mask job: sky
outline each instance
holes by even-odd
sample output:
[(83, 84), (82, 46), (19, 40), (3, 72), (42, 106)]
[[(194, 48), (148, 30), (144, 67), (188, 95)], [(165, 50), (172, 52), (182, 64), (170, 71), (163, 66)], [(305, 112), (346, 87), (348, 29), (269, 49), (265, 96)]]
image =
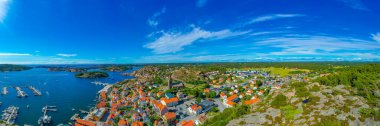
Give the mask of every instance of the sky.
[(0, 0), (0, 64), (8, 63), (13, 64), (76, 64), (119, 63), (172, 63), (195, 62), (273, 62), (296, 61), (380, 61), (380, 1), (374, 0), (232, 0), (115, 0)]

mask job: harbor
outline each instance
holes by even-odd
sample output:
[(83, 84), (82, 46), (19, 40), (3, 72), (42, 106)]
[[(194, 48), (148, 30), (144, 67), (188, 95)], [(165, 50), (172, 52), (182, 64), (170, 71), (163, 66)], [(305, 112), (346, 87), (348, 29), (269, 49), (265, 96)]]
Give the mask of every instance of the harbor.
[[(119, 72), (108, 73), (116, 80), (111, 80), (106, 78), (98, 79), (79, 79), (74, 77), (76, 73), (64, 72), (50, 72), (45, 68), (36, 68), (31, 70), (18, 72), (4, 73), (0, 73), (0, 77), (7, 76), (7, 78), (0, 78), (1, 84), (0, 99), (2, 103), (0, 107), (0, 112), (10, 106), (15, 106), (19, 107), (17, 118), (13, 124), (21, 126), (25, 124), (36, 126), (38, 126), (38, 120), (43, 117), (42, 108), (48, 105), (54, 105), (58, 110), (57, 112), (47, 111), (47, 115), (52, 117), (49, 125), (53, 126), (61, 124), (65, 125), (72, 121), (70, 119), (74, 114), (78, 113), (81, 118), (83, 114), (78, 110), (88, 110), (96, 104), (97, 92), (106, 86), (96, 85), (92, 83), (96, 81), (113, 84), (118, 80), (133, 78), (129, 76), (121, 76)], [(18, 93), (15, 87), (21, 87), (19, 88), (29, 96), (22, 98), (21, 97), (17, 97)], [(32, 86), (43, 94), (40, 96), (34, 96), (34, 92), (28, 88)], [(4, 87), (7, 87), (7, 95), (1, 95), (3, 93)], [(48, 118), (45, 115), (45, 120)]]
[(12, 125), (14, 124), (16, 119), (18, 115), (18, 113), (19, 107), (11, 106), (7, 108), (3, 111), (2, 118), (2, 120), (7, 124)]
[(19, 86), (15, 87), (17, 92), (17, 97), (28, 97), (28, 95), (20, 88), (22, 87), (17, 87)]
[(43, 94), (42, 93), (34, 87), (33, 86), (29, 86), (29, 89), (32, 90), (32, 91), (35, 96), (39, 96)]

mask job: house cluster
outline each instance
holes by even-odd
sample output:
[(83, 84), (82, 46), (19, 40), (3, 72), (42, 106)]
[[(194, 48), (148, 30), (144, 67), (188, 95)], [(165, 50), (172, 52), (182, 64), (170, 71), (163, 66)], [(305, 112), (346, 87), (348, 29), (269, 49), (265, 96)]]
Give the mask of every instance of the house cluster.
[(104, 89), (99, 92), (99, 101), (96, 106), (88, 114), (82, 118), (75, 118), (75, 126), (110, 126), (114, 125), (125, 126), (137, 126), (150, 125), (159, 126), (176, 125), (193, 126), (201, 124), (208, 118), (204, 115), (216, 105), (213, 102), (205, 100), (197, 104), (194, 102), (196, 98), (185, 98), (185, 95), (179, 92), (175, 95), (169, 92), (165, 93), (160, 91), (156, 92), (152, 92), (155, 89), (160, 87), (154, 86), (148, 83), (144, 84), (140, 83), (131, 83), (122, 85), (118, 84)]
[[(158, 84), (142, 83), (137, 81), (132, 81), (127, 84), (116, 84), (112, 86), (107, 86), (99, 92), (99, 101), (94, 109), (91, 110), (87, 115), (82, 118), (76, 118), (75, 125), (78, 126), (109, 126), (113, 125), (126, 126), (141, 126), (145, 125), (162, 126), (170, 125), (191, 126), (202, 124), (207, 118), (206, 114), (216, 107), (223, 108), (233, 107), (240, 104), (247, 105), (253, 105), (259, 102), (264, 96), (264, 95), (272, 90), (280, 89), (283, 84), (288, 82), (291, 78), (281, 77), (273, 77), (266, 72), (258, 71), (235, 71), (230, 71), (223, 75), (228, 78), (212, 78), (210, 84), (209, 88), (204, 89), (203, 94), (210, 94), (215, 92), (216, 96), (214, 100), (203, 100), (196, 102), (197, 98), (188, 96), (179, 91), (175, 95), (169, 92), (164, 92)], [(207, 76), (217, 77), (218, 72), (208, 72)], [(170, 80), (168, 89), (175, 88), (182, 88), (185, 86), (174, 87)], [(242, 83), (237, 82), (238, 79), (244, 79)]]

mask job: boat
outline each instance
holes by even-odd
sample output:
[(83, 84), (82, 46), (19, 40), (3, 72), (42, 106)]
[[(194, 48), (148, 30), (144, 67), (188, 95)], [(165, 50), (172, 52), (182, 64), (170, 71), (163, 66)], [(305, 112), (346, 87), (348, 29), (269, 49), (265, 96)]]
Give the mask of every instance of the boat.
[(18, 112), (19, 108), (20, 107), (10, 106), (4, 110), (3, 111), (2, 117), (1, 119), (7, 124), (12, 125), (14, 124), (16, 119), (18, 115)]
[(9, 93), (8, 92), (7, 87), (3, 87), (3, 89), (1, 95), (5, 95)]
[(32, 90), (32, 91), (35, 96), (39, 96), (43, 94), (42, 93), (34, 87), (33, 86), (29, 86), (29, 89)]
[(17, 97), (28, 97), (28, 95), (23, 91), (22, 90), (20, 87), (15, 87), (17, 91), (17, 95), (18, 93)]

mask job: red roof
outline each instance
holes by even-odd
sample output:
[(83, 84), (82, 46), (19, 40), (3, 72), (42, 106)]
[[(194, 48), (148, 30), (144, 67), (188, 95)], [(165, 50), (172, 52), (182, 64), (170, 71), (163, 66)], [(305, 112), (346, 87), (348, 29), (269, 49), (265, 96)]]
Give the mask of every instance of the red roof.
[(259, 98), (254, 98), (256, 99), (252, 99), (244, 102), (244, 105), (249, 105), (257, 103), (259, 100)]
[(96, 123), (92, 122), (87, 120), (77, 119), (75, 125), (76, 126), (96, 126)]
[(188, 120), (190, 121), (183, 121), (181, 125), (182, 126), (195, 126), (195, 124), (193, 120)]
[(169, 112), (164, 115), (164, 116), (166, 119), (167, 120), (175, 119), (176, 118), (176, 114), (173, 112)]
[(127, 121), (124, 119), (120, 119), (118, 123), (118, 125), (128, 125), (128, 121)]
[(237, 98), (237, 95), (235, 94), (227, 98), (228, 101), (231, 101)]
[(134, 122), (133, 122), (131, 126), (143, 126), (143, 122), (136, 121)]

